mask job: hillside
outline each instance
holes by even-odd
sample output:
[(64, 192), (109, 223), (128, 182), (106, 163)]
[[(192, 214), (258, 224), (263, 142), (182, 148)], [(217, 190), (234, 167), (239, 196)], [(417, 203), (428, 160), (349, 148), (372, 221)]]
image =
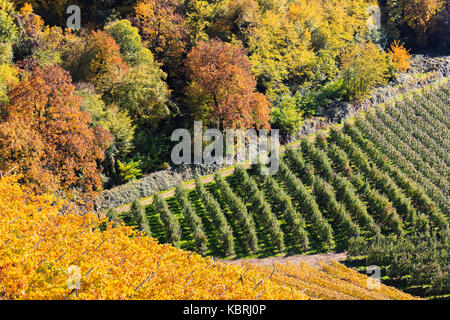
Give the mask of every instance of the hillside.
[(279, 265), (272, 267), (257, 267), (249, 265), (235, 266), (225, 265), (210, 258), (203, 258), (195, 253), (183, 251), (168, 245), (163, 245), (124, 226), (105, 226), (103, 221), (90, 214), (77, 214), (73, 212), (60, 213), (61, 205), (48, 196), (33, 196), (17, 184), (17, 177), (1, 177), (0, 182), (0, 234), (0, 299), (192, 299), (404, 299), (414, 298), (397, 290), (383, 285), (378, 289), (368, 289), (368, 278), (337, 263), (316, 268), (304, 264), (300, 266), (288, 265)]
[[(188, 203), (184, 203), (182, 193), (170, 198), (171, 193), (163, 193), (167, 206), (146, 206), (152, 234), (163, 242), (167, 241), (168, 225), (164, 223), (164, 214), (176, 217), (182, 229), (180, 242), (171, 241), (184, 249), (194, 250), (198, 244), (192, 231), (193, 223), (186, 214), (199, 216), (198, 223), (207, 236), (203, 241), (208, 249), (207, 253), (215, 256), (224, 257), (230, 244), (224, 240), (223, 222), (231, 230), (238, 258), (251, 255), (268, 256), (283, 253), (297, 253), (347, 249), (350, 238), (361, 236), (369, 239), (379, 234), (386, 235), (395, 234), (400, 235), (431, 230), (445, 230), (448, 226), (448, 173), (448, 129), (447, 116), (449, 84), (443, 84), (436, 90), (428, 90), (392, 104), (370, 110), (344, 125), (343, 129), (332, 128), (328, 137), (320, 133), (313, 142), (303, 138), (299, 149), (288, 149), (283, 159), (279, 174), (265, 178), (239, 167), (226, 179), (216, 174), (215, 181), (204, 186), (198, 178), (195, 190), (188, 191)], [(123, 218), (131, 224), (130, 216), (125, 214)], [(257, 243), (252, 242), (251, 233), (257, 238)]]
[[(158, 195), (155, 203), (151, 204), (152, 198), (145, 199), (149, 232), (161, 242), (168, 242), (185, 249), (213, 256), (244, 259), (338, 251), (350, 249), (353, 257), (369, 255), (367, 260), (359, 263), (382, 265), (388, 281), (410, 292), (420, 292), (420, 296), (429, 297), (431, 292), (440, 297), (448, 297), (448, 255), (442, 251), (448, 249), (449, 195), (448, 185), (449, 169), (448, 143), (449, 83), (445, 82), (412, 94), (394, 102), (377, 106), (357, 115), (342, 126), (333, 126), (327, 134), (322, 133), (301, 141), (295, 148), (288, 147), (281, 163), (280, 172), (274, 176), (260, 176), (258, 168), (253, 167), (248, 170), (242, 166), (207, 177), (197, 177), (196, 182)], [(131, 213), (116, 214), (115, 210), (110, 211), (109, 216), (120, 217), (129, 225), (135, 225), (132, 206)], [(437, 268), (436, 273), (430, 274), (423, 268)], [(416, 244), (417, 252), (411, 250), (412, 243)], [(361, 272), (366, 272), (360, 264), (356, 264)], [(398, 248), (392, 246), (398, 242)]]
[[(281, 153), (287, 147), (297, 147), (301, 138), (325, 131), (331, 126), (341, 124), (345, 121), (366, 110), (374, 108), (381, 104), (390, 104), (395, 101), (419, 92), (442, 81), (447, 82), (450, 75), (450, 56), (414, 55), (411, 58), (411, 69), (406, 73), (400, 75), (396, 81), (375, 89), (370, 98), (354, 103), (332, 102), (328, 105), (323, 105), (321, 110), (316, 116), (305, 121), (298, 131), (296, 135), (290, 136), (288, 140), (283, 142)], [(158, 192), (166, 197), (173, 193), (174, 187), (181, 182), (188, 189), (192, 189), (196, 186), (193, 182), (195, 175), (200, 175), (204, 183), (212, 182), (213, 174), (218, 171), (225, 176), (232, 173), (234, 167), (225, 167), (215, 164), (211, 165), (176, 166), (163, 170), (154, 172), (141, 178), (111, 189), (105, 190), (99, 194), (95, 201), (95, 208), (99, 211), (104, 211), (115, 207), (120, 212), (128, 211), (130, 203), (136, 199), (141, 199), (144, 205), (151, 203), (151, 195)]]
[[(75, 299), (231, 300), (248, 299), (450, 299), (450, 131), (450, 64), (448, 26), (450, 19), (449, 0), (128, 0), (124, 1), (48, 0), (0, 0), (0, 300)], [(272, 176), (260, 162), (269, 157)]]

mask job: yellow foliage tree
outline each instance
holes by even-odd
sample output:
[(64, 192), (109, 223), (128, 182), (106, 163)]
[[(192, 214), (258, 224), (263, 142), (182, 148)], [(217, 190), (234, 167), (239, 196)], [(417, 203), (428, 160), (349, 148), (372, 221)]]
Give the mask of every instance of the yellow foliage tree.
[[(388, 0), (387, 3), (388, 23), (396, 33), (394, 37), (398, 37), (399, 29), (403, 28), (406, 25), (410, 27), (414, 32), (417, 38), (417, 43), (423, 47), (427, 44), (429, 32), (433, 30), (436, 25), (440, 14), (446, 6), (446, 1), (442, 0)], [(411, 36), (411, 34), (407, 34), (407, 38)]]
[(0, 64), (0, 105), (7, 102), (8, 100), (7, 94), (14, 86), (18, 84), (19, 81), (18, 76), (18, 72), (16, 68), (15, 67), (8, 64)]
[(349, 99), (363, 99), (375, 86), (384, 84), (387, 82), (388, 74), (388, 59), (387, 54), (380, 49), (372, 42), (365, 42), (347, 47), (341, 54), (341, 68), (343, 76), (347, 89), (347, 94)]
[(442, 9), (444, 5), (444, 1), (440, 0), (401, 0), (402, 5), (404, 10), (405, 17), (404, 17), (409, 26), (416, 30), (424, 31), (427, 29), (429, 22), (433, 20), (438, 12)]
[(263, 16), (259, 25), (249, 39), (249, 46), (250, 60), (253, 66), (253, 71), (263, 87), (267, 89), (268, 93), (271, 98), (284, 89), (283, 82), (290, 80), (288, 79), (303, 77), (310, 69), (310, 65), (314, 58), (314, 53), (311, 49), (311, 33), (307, 30), (303, 30), (301, 38), (293, 21), (289, 20), (286, 14), (267, 11)]
[[(279, 1), (269, 6), (271, 8), (262, 13), (260, 20), (252, 30), (248, 46), (250, 59), (253, 65), (253, 71), (258, 79), (260, 87), (267, 89), (271, 99), (288, 87), (292, 89), (301, 85), (307, 86), (314, 78), (324, 78), (313, 68), (319, 64), (323, 64), (325, 69), (334, 69), (332, 62), (347, 45), (354, 39), (356, 34), (363, 35), (367, 29), (367, 6), (365, 1), (341, 0), (330, 1), (308, 0), (304, 1), (291, 1), (287, 3)], [(328, 62), (324, 62), (325, 57), (329, 57)]]

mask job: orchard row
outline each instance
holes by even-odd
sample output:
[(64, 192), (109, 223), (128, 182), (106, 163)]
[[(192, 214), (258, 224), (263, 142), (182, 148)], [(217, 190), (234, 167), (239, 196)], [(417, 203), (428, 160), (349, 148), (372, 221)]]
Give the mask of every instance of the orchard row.
[(281, 161), (279, 173), (274, 176), (262, 176), (257, 165), (248, 170), (240, 166), (236, 167), (233, 175), (225, 178), (218, 174), (214, 175), (214, 181), (205, 185), (197, 177), (195, 189), (188, 191), (178, 186), (174, 197), (166, 199), (156, 196), (153, 203), (144, 210), (137, 201), (132, 205), (131, 214), (124, 217), (125, 221), (138, 226), (144, 231), (163, 242), (171, 243), (181, 248), (220, 257), (270, 256), (289, 253), (322, 252), (347, 249), (350, 239), (360, 237), (368, 239), (393, 234), (401, 236), (409, 233), (448, 228), (448, 164), (450, 160), (448, 156), (448, 86), (444, 85), (433, 92), (427, 91), (413, 99), (396, 103), (383, 109), (372, 110), (344, 124), (342, 129), (332, 128), (328, 136), (318, 135), (313, 140), (304, 138), (298, 149), (288, 148)]

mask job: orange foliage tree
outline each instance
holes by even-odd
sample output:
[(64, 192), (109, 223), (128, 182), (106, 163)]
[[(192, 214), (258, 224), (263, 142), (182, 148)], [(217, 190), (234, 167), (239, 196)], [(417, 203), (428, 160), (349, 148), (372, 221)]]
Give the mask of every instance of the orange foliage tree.
[(105, 32), (101, 31), (93, 31), (89, 37), (89, 44), (90, 49), (93, 54), (93, 57), (90, 63), (90, 67), (88, 79), (91, 82), (95, 83), (97, 88), (101, 90), (101, 91), (110, 86), (111, 82), (120, 79), (120, 77), (127, 73), (128, 67), (122, 59), (120, 52), (120, 47), (112, 37)]
[(395, 69), (401, 72), (406, 72), (410, 67), (411, 63), (410, 58), (411, 60), (411, 56), (409, 53), (410, 50), (407, 50), (404, 46), (404, 45), (396, 41), (394, 41), (388, 50), (390, 56), (394, 65)]
[(136, 16), (136, 23), (140, 30), (141, 35), (146, 44), (155, 56), (156, 60), (164, 65), (164, 69), (171, 77), (175, 76), (174, 73), (179, 73), (183, 57), (185, 53), (188, 40), (188, 30), (184, 18), (179, 12), (179, 4), (178, 0), (144, 0), (139, 2), (135, 8)]
[(110, 134), (102, 128), (90, 128), (90, 116), (85, 112), (80, 111), (81, 98), (74, 95), (74, 87), (67, 72), (57, 66), (44, 68), (35, 68), (32, 73), (8, 94), (9, 102), (0, 112), (0, 170), (7, 170), (15, 166), (18, 172), (23, 173), (22, 181), (33, 186), (35, 190), (42, 192), (68, 191), (77, 190), (88, 196), (93, 192), (101, 188), (100, 170), (97, 165), (97, 161), (101, 161), (104, 156), (103, 150), (110, 142)]
[(264, 95), (255, 91), (256, 81), (254, 76), (251, 72), (251, 65), (243, 48), (239, 45), (228, 44), (218, 40), (211, 40), (207, 42), (202, 42), (189, 53), (186, 63), (190, 80), (190, 84), (186, 91), (191, 104), (195, 108), (194, 113), (209, 124), (225, 128), (241, 128), (246, 129), (254, 126), (269, 128), (269, 102)]
[(113, 37), (103, 31), (98, 30), (79, 36), (71, 32), (67, 32), (62, 50), (63, 66), (66, 70), (69, 70), (74, 82), (74, 83), (83, 82), (90, 82), (94, 84), (97, 91), (103, 93), (111, 88), (114, 83), (121, 80), (128, 72), (128, 67), (121, 57), (120, 47), (116, 42)]
[(56, 26), (51, 27), (45, 24), (43, 19), (38, 15), (33, 13), (33, 9), (29, 4), (25, 4), (15, 16), (20, 35), (18, 43), (15, 46), (15, 58), (18, 59), (27, 57), (31, 57), (40, 65), (45, 66), (60, 63), (60, 48), (64, 40), (65, 36), (61, 28)]

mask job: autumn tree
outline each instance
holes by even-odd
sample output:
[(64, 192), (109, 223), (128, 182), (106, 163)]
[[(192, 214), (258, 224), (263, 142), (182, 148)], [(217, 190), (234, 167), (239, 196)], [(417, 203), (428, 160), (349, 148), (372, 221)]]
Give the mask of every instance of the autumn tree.
[(13, 0), (13, 1), (17, 7), (21, 7), (25, 4), (30, 4), (36, 12), (44, 18), (46, 22), (52, 25), (56, 25), (62, 27), (66, 26), (68, 14), (67, 13), (67, 8), (72, 5), (76, 5), (80, 7), (81, 11), (83, 27), (93, 28), (100, 25), (104, 24), (106, 18), (113, 14), (119, 14), (126, 16), (132, 13), (136, 0), (106, 1), (78, 0)]
[(206, 31), (211, 38), (217, 37), (225, 41), (229, 42), (237, 39), (243, 42), (245, 47), (248, 43), (249, 37), (255, 29), (259, 22), (261, 14), (260, 13), (258, 3), (256, 0), (245, 0), (223, 1), (214, 2), (214, 15), (211, 23), (208, 27)]
[(218, 0), (213, 3), (207, 1), (201, 0), (185, 0), (183, 4), (183, 8), (186, 13), (185, 21), (189, 31), (188, 38), (189, 36), (189, 42), (191, 46), (195, 46), (200, 42), (209, 40), (209, 35), (207, 34), (207, 30), (212, 23), (214, 19), (214, 4), (219, 5), (225, 1)]
[(4, 0), (0, 0), (0, 44), (2, 45), (13, 42), (17, 37), (17, 28), (14, 22), (13, 18), (11, 14), (13, 10), (12, 4), (8, 1)]
[(190, 105), (192, 106), (194, 115), (204, 120), (205, 123), (223, 128), (233, 128), (268, 127), (269, 115), (269, 102), (264, 95), (255, 91), (256, 81), (251, 72), (251, 65), (242, 46), (225, 43), (219, 40), (211, 40), (207, 42), (202, 42), (189, 53), (186, 64), (188, 69), (190, 84), (187, 90)]
[(165, 82), (166, 78), (166, 74), (161, 70), (160, 66), (154, 59), (152, 52), (148, 49), (144, 47), (137, 28), (132, 26), (128, 20), (119, 20), (108, 24), (105, 28), (105, 32), (109, 34), (117, 43), (120, 47), (120, 51), (123, 58), (130, 68), (128, 74), (112, 85), (112, 88), (104, 98), (108, 102), (117, 104), (123, 110), (128, 111), (135, 121), (141, 123), (150, 124), (155, 127), (160, 120), (168, 116), (170, 112), (167, 106), (169, 95), (169, 91)]
[(404, 47), (404, 44), (400, 44), (398, 41), (394, 41), (388, 50), (388, 52), (392, 60), (395, 70), (402, 72), (406, 72), (410, 67), (411, 63), (411, 55), (408, 50)]
[(89, 43), (88, 38), (89, 33), (82, 30), (80, 34), (70, 33), (62, 46), (61, 51), (62, 62), (61, 66), (70, 73), (74, 83), (87, 82), (88, 72), (89, 74), (90, 63), (93, 57), (92, 47)]
[(102, 116), (99, 120), (98, 124), (109, 131), (113, 135), (114, 139), (113, 145), (115, 153), (118, 157), (125, 157), (131, 150), (133, 146), (133, 140), (134, 134), (136, 127), (133, 123), (131, 118), (126, 110), (125, 111), (120, 109), (115, 105), (112, 105), (105, 107), (104, 112)]
[(18, 83), (17, 70), (12, 64), (13, 53), (12, 48), (13, 43), (17, 40), (18, 35), (17, 28), (12, 18), (13, 9), (12, 4), (8, 1), (4, 0), (0, 0), (0, 104), (7, 102), (7, 92), (15, 86)]
[(121, 54), (120, 47), (112, 36), (103, 31), (92, 31), (87, 34), (82, 34), (81, 36), (73, 35), (67, 38), (64, 44), (63, 53), (63, 65), (65, 69), (69, 70), (75, 82), (90, 82), (94, 84), (97, 91), (102, 93), (110, 89), (111, 85), (123, 78), (128, 72), (128, 67), (122, 58)]
[(404, 10), (404, 18), (408, 25), (415, 30), (420, 32), (424, 31), (428, 28), (428, 24), (434, 19), (436, 15), (443, 7), (445, 1), (439, 0), (400, 0), (401, 3)]
[(250, 34), (248, 47), (250, 60), (253, 66), (253, 71), (258, 79), (258, 88), (265, 91), (274, 100), (278, 95), (293, 94), (300, 90), (309, 90), (311, 85), (320, 84), (332, 80), (336, 76), (338, 55), (357, 35), (362, 36), (366, 31), (367, 7), (363, 1), (342, 0), (328, 1), (305, 0), (303, 1), (258, 1), (261, 7), (261, 18)]
[(13, 66), (9, 64), (0, 64), (0, 107), (2, 103), (7, 103), (8, 99), (7, 93), (16, 85), (17, 85), (19, 81), (17, 69)]
[(401, 29), (403, 25), (409, 26), (415, 33), (417, 37), (417, 41), (420, 45), (425, 46), (427, 42), (427, 32), (435, 26), (439, 13), (445, 8), (445, 1), (441, 0), (388, 0), (387, 4), (388, 8), (389, 19), (388, 24), (396, 30)]
[(31, 185), (37, 192), (46, 192), (65, 191), (69, 193), (79, 191), (87, 197), (101, 188), (100, 170), (97, 161), (101, 161), (104, 156), (103, 148), (108, 147), (110, 138), (109, 134), (100, 128), (90, 128), (90, 116), (85, 112), (80, 111), (81, 99), (74, 95), (74, 89), (69, 74), (59, 67), (54, 66), (43, 69), (37, 67), (31, 74), (9, 93), (9, 103), (1, 110), (0, 127), (0, 170), (5, 170), (16, 166), (18, 172), (22, 174), (23, 183)]
[(132, 70), (120, 81), (115, 83), (111, 89), (109, 96), (105, 98), (107, 102), (115, 103), (123, 110), (127, 110), (136, 123), (154, 127), (163, 119), (170, 115), (170, 111), (167, 106), (169, 98), (169, 91), (165, 80), (165, 75), (157, 65), (143, 65)]
[(388, 61), (387, 54), (380, 49), (372, 42), (365, 42), (352, 45), (346, 48), (342, 53), (340, 57), (341, 61), (341, 70), (346, 87), (347, 99), (363, 99), (375, 86), (384, 84), (387, 82), (388, 74)]
[(89, 37), (90, 49), (93, 55), (89, 68), (87, 79), (91, 82), (96, 84), (96, 87), (102, 91), (109, 86), (110, 83), (118, 79), (122, 76), (127, 73), (128, 69), (120, 54), (120, 47), (116, 42), (113, 37), (102, 31), (92, 31)]
[(54, 26), (51, 27), (45, 24), (44, 20), (38, 15), (33, 12), (33, 8), (28, 4), (25, 4), (15, 16), (18, 27), (19, 35), (19, 39), (14, 47), (15, 59), (33, 59), (39, 65), (44, 67), (54, 65), (61, 62), (61, 48), (65, 38), (65, 35), (60, 27)]
[(42, 31), (45, 24), (41, 17), (33, 12), (33, 8), (29, 4), (25, 4), (19, 11), (16, 17), (19, 35), (19, 42), (15, 48), (15, 53), (18, 59), (22, 59), (30, 55), (31, 55), (33, 48), (38, 47), (40, 43), (41, 39)]
[[(368, 2), (364, 0), (360, 1), (349, 0), (321, 1), (310, 0), (308, 1), (297, 1), (297, 3), (302, 4), (301, 9), (302, 25), (310, 31), (312, 35), (312, 42), (316, 50), (319, 48), (329, 51), (334, 51), (333, 53), (338, 55), (342, 49), (348, 45), (348, 43), (353, 41), (355, 37), (362, 37), (368, 30), (367, 22), (369, 17), (368, 12)], [(321, 16), (318, 20), (317, 15)]]
[(52, 24), (59, 23), (62, 25), (65, 20), (67, 16), (66, 13), (67, 7), (73, 4), (79, 5), (79, 3), (75, 3), (71, 0), (14, 0), (16, 6), (21, 7), (25, 5), (32, 7), (36, 12), (41, 13), (45, 13), (45, 20), (54, 23)]
[(121, 111), (126, 111), (136, 123), (142, 123), (154, 125), (170, 114), (167, 104), (170, 93), (165, 81), (166, 75), (154, 60), (151, 52), (143, 46), (141, 38), (136, 29), (127, 20), (113, 21), (105, 27), (105, 31), (92, 31), (88, 36), (71, 36), (65, 46), (64, 65), (74, 77), (74, 82), (89, 82), (94, 84), (96, 90), (108, 105), (117, 105)]
[(253, 66), (253, 71), (257, 77), (259, 86), (269, 94), (273, 98), (278, 94), (286, 91), (286, 82), (295, 78), (297, 83), (308, 73), (309, 67), (314, 58), (314, 53), (309, 49), (311, 38), (310, 32), (306, 30), (302, 36), (298, 34), (294, 24), (284, 13), (276, 13), (268, 10), (263, 16), (260, 25), (250, 37), (249, 44), (249, 48), (250, 60)]
[(144, 47), (138, 28), (132, 26), (129, 20), (124, 19), (122, 20), (117, 20), (110, 23), (105, 26), (104, 31), (113, 38), (120, 47), (121, 56), (128, 66), (133, 67), (145, 64), (150, 64), (154, 63), (152, 51)]
[(155, 57), (157, 61), (163, 64), (164, 71), (172, 78), (176, 76), (180, 71), (188, 42), (188, 32), (184, 17), (181, 13), (180, 4), (180, 0), (141, 0), (135, 8), (136, 17), (135, 20), (143, 39)]

